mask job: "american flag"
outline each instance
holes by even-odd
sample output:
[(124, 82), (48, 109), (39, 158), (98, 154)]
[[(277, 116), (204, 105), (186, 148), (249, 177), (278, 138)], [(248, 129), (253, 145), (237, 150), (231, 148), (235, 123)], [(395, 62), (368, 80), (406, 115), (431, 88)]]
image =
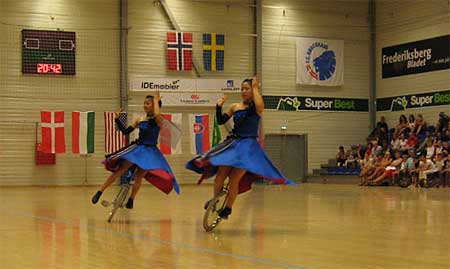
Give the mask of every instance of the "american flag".
[(168, 69), (178, 71), (187, 71), (192, 70), (192, 42), (193, 40), (192, 33), (176, 32), (167, 32), (167, 41)]
[[(105, 152), (109, 154), (115, 152), (123, 147), (127, 145), (129, 140), (127, 136), (121, 133), (115, 122), (115, 116), (114, 112), (104, 112), (105, 128)], [(119, 116), (119, 119), (123, 126), (127, 127), (127, 113), (121, 112)]]

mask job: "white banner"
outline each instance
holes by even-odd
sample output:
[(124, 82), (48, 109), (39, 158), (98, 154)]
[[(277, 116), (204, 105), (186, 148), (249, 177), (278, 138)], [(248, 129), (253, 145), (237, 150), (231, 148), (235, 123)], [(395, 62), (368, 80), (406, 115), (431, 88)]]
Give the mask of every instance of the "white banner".
[(241, 82), (245, 79), (197, 79), (196, 81), (196, 85), (197, 91), (202, 92), (239, 92), (241, 89)]
[(217, 100), (224, 95), (221, 93), (202, 93), (198, 92), (186, 93), (168, 93), (164, 92), (160, 95), (164, 106), (216, 106)]
[(150, 91), (173, 92), (239, 92), (241, 88), (241, 83), (244, 79), (191, 79), (169, 78), (159, 78), (139, 77), (131, 78), (130, 89), (136, 91)]
[(143, 91), (150, 91), (173, 92), (190, 92), (195, 91), (196, 87), (196, 83), (195, 79), (184, 79), (162, 78), (135, 77), (131, 79), (130, 86), (130, 90)]
[(297, 54), (297, 84), (302, 84), (326, 86), (339, 86), (344, 84), (344, 40), (335, 40), (315, 38), (307, 38), (299, 37), (296, 42)]

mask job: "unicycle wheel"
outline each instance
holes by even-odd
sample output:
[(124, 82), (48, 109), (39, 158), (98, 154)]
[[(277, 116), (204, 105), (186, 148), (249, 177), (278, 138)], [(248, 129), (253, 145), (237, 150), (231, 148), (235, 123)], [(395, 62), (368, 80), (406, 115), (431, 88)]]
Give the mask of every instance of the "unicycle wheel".
[(116, 197), (112, 203), (113, 206), (110, 212), (107, 220), (109, 222), (111, 222), (114, 216), (117, 212), (117, 210), (121, 207), (123, 207), (123, 204), (128, 194), (130, 188), (129, 185), (124, 185), (120, 188), (119, 192)]
[(219, 212), (226, 206), (226, 203), (228, 199), (228, 197), (225, 192), (221, 192), (218, 196), (214, 198), (210, 201), (208, 206), (205, 212), (203, 220), (203, 225), (204, 229), (208, 232), (213, 230), (216, 226), (217, 227), (221, 220), (219, 216)]

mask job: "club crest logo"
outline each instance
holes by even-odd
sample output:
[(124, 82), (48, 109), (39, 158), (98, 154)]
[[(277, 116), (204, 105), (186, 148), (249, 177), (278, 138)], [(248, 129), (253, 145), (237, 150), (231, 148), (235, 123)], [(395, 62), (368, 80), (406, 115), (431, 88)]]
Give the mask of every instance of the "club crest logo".
[(321, 42), (314, 42), (309, 47), (306, 54), (305, 61), (306, 69), (309, 75), (314, 79), (322, 81), (328, 80), (332, 77), (336, 70), (336, 56), (334, 51), (329, 49), (329, 45)]

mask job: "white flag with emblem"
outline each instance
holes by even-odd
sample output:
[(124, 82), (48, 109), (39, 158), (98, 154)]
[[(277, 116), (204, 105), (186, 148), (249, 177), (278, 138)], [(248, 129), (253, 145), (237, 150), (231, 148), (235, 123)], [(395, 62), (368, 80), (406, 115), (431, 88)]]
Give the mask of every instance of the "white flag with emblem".
[(296, 80), (297, 84), (301, 84), (325, 86), (340, 86), (344, 84), (344, 40), (337, 40), (314, 38), (307, 38), (299, 37), (296, 42), (297, 56), (297, 76)]

